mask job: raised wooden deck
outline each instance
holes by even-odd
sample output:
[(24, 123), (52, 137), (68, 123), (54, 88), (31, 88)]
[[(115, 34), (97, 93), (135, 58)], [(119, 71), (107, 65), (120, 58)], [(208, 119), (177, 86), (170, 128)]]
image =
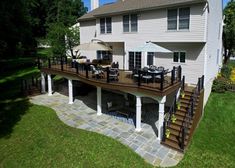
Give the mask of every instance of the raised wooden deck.
[[(41, 71), (48, 74), (57, 75), (63, 76), (63, 77), (81, 81), (90, 85), (102, 87), (102, 88), (118, 90), (128, 92), (136, 92), (145, 94), (151, 96), (163, 96), (167, 95), (171, 93), (180, 87), (181, 83), (179, 78), (177, 76), (173, 82), (171, 76), (165, 76), (161, 85), (161, 81), (149, 81), (147, 84), (146, 81), (141, 80), (141, 83), (138, 83), (138, 79), (133, 79), (132, 76), (132, 72), (128, 71), (119, 70), (119, 72), (118, 81), (114, 81), (110, 80), (108, 83), (107, 78), (107, 72), (104, 72), (103, 77), (97, 79), (94, 75), (93, 76), (91, 71), (87, 71), (83, 69), (73, 68), (69, 65), (64, 63), (63, 67), (60, 65), (52, 65), (44, 67), (41, 68)], [(168, 74), (171, 75), (171, 73)]]

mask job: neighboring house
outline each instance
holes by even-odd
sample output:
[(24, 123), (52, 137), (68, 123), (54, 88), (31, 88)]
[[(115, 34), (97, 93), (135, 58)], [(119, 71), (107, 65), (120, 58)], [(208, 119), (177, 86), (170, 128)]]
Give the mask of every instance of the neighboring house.
[[(211, 91), (212, 82), (217, 75), (222, 65), (222, 27), (223, 23), (222, 10), (222, 0), (133, 0), (120, 0), (115, 3), (105, 5), (95, 9), (79, 18), (80, 26), (80, 42), (83, 43), (89, 42), (93, 39), (98, 39), (108, 43), (113, 48), (112, 61), (119, 62), (120, 68), (127, 70), (131, 70), (131, 65), (138, 66), (137, 63), (142, 67), (147, 66), (149, 61), (158, 66), (163, 66), (170, 69), (174, 66), (182, 65), (183, 73), (186, 78), (186, 83), (192, 84), (196, 84), (199, 76), (205, 75), (205, 103), (207, 100)], [(138, 53), (134, 53), (130, 50), (148, 41), (153, 42), (175, 52), (173, 55), (155, 54), (153, 57), (151, 52), (148, 56), (141, 53), (140, 61), (134, 61)], [(82, 55), (85, 55), (91, 59), (95, 59), (100, 57), (100, 52), (82, 52)], [(92, 0), (93, 6), (97, 6), (97, 0)]]
[[(133, 96), (136, 101), (134, 109), (135, 109), (136, 131), (141, 131), (142, 104), (150, 101), (158, 105), (158, 109), (152, 109), (152, 112), (156, 112), (158, 116), (157, 120), (152, 126), (157, 129), (157, 137), (164, 144), (181, 151), (187, 146), (198, 123), (202, 115), (203, 108), (211, 92), (212, 82), (219, 72), (222, 65), (222, 1), (214, 0), (120, 0), (114, 3), (98, 7), (98, 0), (92, 0), (92, 11), (84, 15), (78, 19), (80, 26), (80, 44), (89, 43), (94, 39), (100, 40), (110, 45), (112, 52), (106, 51), (79, 51), (82, 56), (86, 56), (90, 61), (98, 59), (114, 62), (118, 62), (120, 72), (110, 71), (108, 67), (103, 73), (88, 62), (77, 66), (73, 66), (73, 69), (68, 66), (64, 67), (62, 57), (59, 65), (51, 65), (50, 58), (47, 67), (42, 67), (42, 92), (45, 92), (45, 80), (44, 73), (48, 74), (48, 93), (52, 96), (51, 74), (58, 74), (68, 79), (69, 103), (73, 104), (73, 80), (78, 80), (87, 84), (97, 87), (97, 115), (102, 115), (102, 89), (118, 92), (124, 95), (123, 99), (128, 101), (128, 96)], [(144, 44), (149, 41), (174, 52), (169, 54), (164, 53), (154, 53), (134, 52), (133, 49)], [(150, 66), (151, 65), (161, 66), (172, 71), (153, 71), (135, 70)], [(148, 79), (153, 79), (150, 83)]]

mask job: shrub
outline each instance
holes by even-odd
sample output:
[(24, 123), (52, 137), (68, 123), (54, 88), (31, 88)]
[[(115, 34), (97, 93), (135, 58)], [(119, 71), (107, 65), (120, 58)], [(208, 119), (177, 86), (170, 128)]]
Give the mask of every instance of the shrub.
[(224, 65), (221, 70), (222, 77), (227, 78), (225, 79), (230, 79), (230, 77), (232, 69), (230, 66), (226, 65)]
[(229, 82), (224, 78), (218, 78), (214, 80), (212, 88), (212, 91), (218, 93), (223, 93), (228, 90)]

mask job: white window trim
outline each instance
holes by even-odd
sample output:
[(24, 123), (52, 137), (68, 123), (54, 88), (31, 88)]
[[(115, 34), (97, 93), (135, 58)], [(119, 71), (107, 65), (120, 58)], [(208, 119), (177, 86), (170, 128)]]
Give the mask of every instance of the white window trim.
[[(177, 8), (170, 8), (166, 9), (166, 16), (167, 24), (166, 29), (167, 27), (167, 32), (190, 32), (191, 30), (191, 7), (179, 7)], [(189, 29), (179, 29), (179, 9), (183, 9), (181, 8), (189, 8), (190, 9), (189, 20)], [(177, 9), (177, 24), (176, 22), (177, 26), (175, 27), (178, 27), (174, 30), (168, 30), (168, 10), (172, 10), (170, 9)]]
[[(113, 32), (112, 27), (112, 17), (103, 17), (105, 18), (100, 18), (99, 21), (100, 26), (99, 27), (100, 31), (100, 35), (108, 35), (112, 34), (112, 30)], [(111, 33), (107, 33), (107, 29), (106, 20), (107, 18), (111, 18)], [(101, 19), (105, 19), (105, 33), (101, 33), (101, 26), (100, 21)]]
[[(187, 61), (186, 57), (187, 59), (187, 52), (183, 50), (178, 51), (177, 49), (177, 51), (173, 51), (173, 61), (172, 62), (176, 64), (185, 64), (187, 63), (186, 59)], [(184, 53), (183, 52), (185, 53), (185, 62), (180, 62), (180, 53)], [(174, 53), (177, 52), (178, 52), (178, 62), (174, 62)]]

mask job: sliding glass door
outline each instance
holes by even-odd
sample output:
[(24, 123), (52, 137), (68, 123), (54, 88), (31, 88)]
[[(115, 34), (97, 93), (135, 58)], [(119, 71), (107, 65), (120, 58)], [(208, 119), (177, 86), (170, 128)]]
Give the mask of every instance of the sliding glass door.
[(141, 52), (129, 52), (129, 70), (138, 69), (142, 68), (141, 67), (141, 55), (142, 57)]

